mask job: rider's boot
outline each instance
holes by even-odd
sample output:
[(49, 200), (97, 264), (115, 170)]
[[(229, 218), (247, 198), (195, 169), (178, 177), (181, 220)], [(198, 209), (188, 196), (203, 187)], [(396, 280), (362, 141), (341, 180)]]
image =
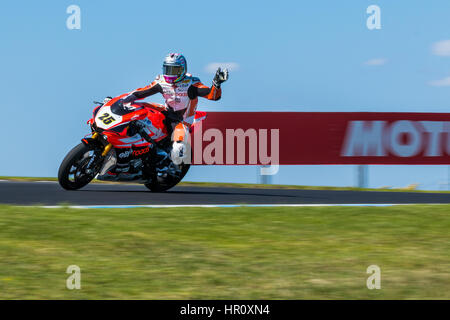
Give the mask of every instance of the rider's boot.
[(170, 156), (173, 163), (177, 165), (183, 163), (187, 163), (190, 155), (189, 151), (190, 151), (188, 142), (189, 136), (189, 128), (184, 124), (180, 122), (175, 126), (172, 137), (172, 147)]

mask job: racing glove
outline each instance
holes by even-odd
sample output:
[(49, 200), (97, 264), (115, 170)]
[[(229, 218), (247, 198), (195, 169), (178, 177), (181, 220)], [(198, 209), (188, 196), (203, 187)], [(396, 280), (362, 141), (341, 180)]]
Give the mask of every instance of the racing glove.
[(226, 68), (222, 70), (221, 68), (218, 68), (216, 72), (215, 76), (213, 80), (213, 84), (216, 88), (220, 88), (221, 84), (226, 81), (228, 80), (229, 74), (228, 70)]
[(137, 98), (133, 93), (121, 99), (121, 102), (124, 104), (126, 104), (134, 102), (134, 101), (138, 99)]

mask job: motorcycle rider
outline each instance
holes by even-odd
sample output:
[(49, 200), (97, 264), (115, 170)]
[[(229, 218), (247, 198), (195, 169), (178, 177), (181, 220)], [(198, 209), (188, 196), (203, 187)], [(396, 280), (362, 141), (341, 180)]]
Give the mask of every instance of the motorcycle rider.
[(184, 161), (187, 154), (186, 149), (189, 136), (189, 129), (193, 123), (198, 102), (198, 97), (203, 97), (207, 99), (216, 101), (221, 98), (221, 84), (228, 80), (228, 70), (219, 68), (217, 70), (211, 87), (206, 86), (201, 82), (199, 78), (193, 76), (187, 72), (187, 63), (185, 57), (179, 53), (170, 53), (165, 58), (163, 64), (163, 71), (162, 75), (158, 75), (154, 81), (148, 86), (134, 90), (127, 96), (122, 99), (122, 104), (132, 103), (136, 100), (144, 99), (157, 93), (161, 93), (165, 100), (164, 113), (169, 122), (167, 125), (168, 132), (172, 135), (172, 140), (173, 146), (171, 154), (171, 158), (174, 163), (178, 164)]

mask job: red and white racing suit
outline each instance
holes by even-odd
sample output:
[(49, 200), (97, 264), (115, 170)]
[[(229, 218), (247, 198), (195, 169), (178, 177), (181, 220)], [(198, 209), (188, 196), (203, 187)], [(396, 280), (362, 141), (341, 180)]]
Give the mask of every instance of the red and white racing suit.
[(174, 142), (185, 141), (190, 127), (193, 123), (198, 102), (198, 97), (202, 97), (216, 101), (221, 98), (221, 89), (214, 86), (208, 87), (201, 83), (200, 79), (187, 73), (184, 79), (176, 83), (167, 83), (162, 75), (157, 76), (155, 80), (149, 85), (145, 87), (137, 89), (124, 98), (124, 102), (131, 102), (135, 100), (144, 99), (157, 93), (161, 93), (165, 100), (165, 107), (172, 110), (181, 116), (182, 121), (175, 126), (172, 138)]

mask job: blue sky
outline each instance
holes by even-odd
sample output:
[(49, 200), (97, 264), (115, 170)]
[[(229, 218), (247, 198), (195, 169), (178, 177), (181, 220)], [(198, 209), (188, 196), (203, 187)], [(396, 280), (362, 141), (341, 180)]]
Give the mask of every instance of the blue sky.
[[(3, 121), (3, 146), (0, 161), (0, 175), (55, 176), (59, 164), (66, 153), (88, 130), (86, 123), (93, 107), (92, 101), (108, 95), (117, 95), (147, 84), (160, 72), (163, 56), (170, 51), (183, 52), (188, 60), (189, 70), (209, 85), (213, 75), (208, 70), (208, 65), (219, 62), (234, 63), (230, 79), (224, 86), (223, 99), (218, 102), (201, 101), (200, 106), (202, 110), (220, 111), (379, 111), (448, 112), (450, 104), (450, 55), (445, 40), (450, 40), (450, 2), (446, 0), (422, 1), (363, 0), (353, 1), (281, 1), (273, 2), (249, 1), (125, 1), (19, 1), (3, 1), (0, 7), (1, 52), (0, 75)], [(425, 189), (439, 189), (447, 180), (447, 166), (370, 166), (370, 186), (405, 186), (415, 182)], [(273, 183), (329, 185), (353, 185), (355, 181), (354, 166), (303, 166), (299, 167), (282, 167), (279, 174), (273, 177)], [(192, 169), (187, 180), (256, 182), (256, 167), (198, 167)], [(366, 8), (373, 3), (381, 8), (381, 30), (368, 30), (366, 26)], [(81, 30), (67, 30), (67, 7), (73, 3), (81, 8)], [(159, 96), (151, 101), (161, 101)]]

